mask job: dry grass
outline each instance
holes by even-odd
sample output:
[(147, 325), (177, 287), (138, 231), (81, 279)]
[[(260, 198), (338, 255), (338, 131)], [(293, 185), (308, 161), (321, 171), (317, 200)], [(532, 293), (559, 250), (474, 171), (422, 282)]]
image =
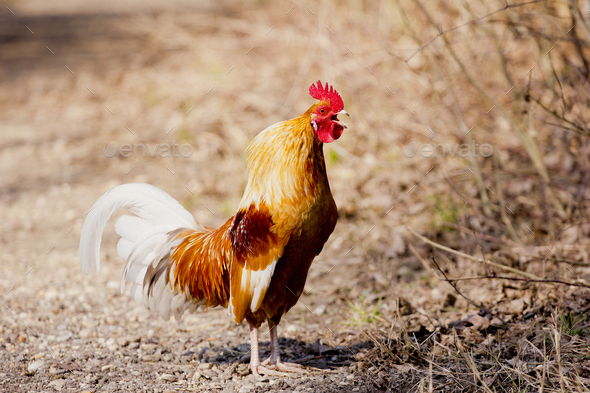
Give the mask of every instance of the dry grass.
[[(589, 24), (586, 4), (550, 1), (506, 8), (504, 2), (449, 1), (435, 5), (425, 2), (401, 0), (392, 2), (309, 3), (226, 2), (193, 6), (128, 9), (94, 9), (48, 17), (38, 2), (13, 3), (0, 17), (0, 125), (0, 207), (4, 217), (0, 224), (0, 284), (10, 311), (1, 310), (1, 338), (6, 362), (13, 362), (4, 376), (20, 373), (16, 355), (34, 356), (42, 342), (65, 357), (77, 354), (70, 344), (50, 341), (60, 320), (66, 317), (75, 338), (84, 317), (106, 324), (107, 316), (93, 316), (106, 300), (120, 318), (143, 313), (105, 284), (118, 280), (122, 263), (115, 256), (115, 237), (112, 229), (104, 239), (105, 270), (98, 279), (82, 277), (77, 265), (76, 248), (84, 215), (93, 202), (115, 185), (135, 181), (153, 183), (181, 201), (206, 226), (220, 225), (235, 211), (245, 183), (244, 149), (255, 134), (272, 123), (300, 114), (311, 104), (306, 87), (319, 78), (331, 82), (343, 96), (351, 127), (340, 140), (325, 147), (332, 190), (341, 213), (338, 227), (312, 268), (304, 297), (283, 324), (294, 327), (284, 336), (305, 341), (311, 347), (316, 338), (332, 349), (370, 341), (374, 348), (354, 350), (355, 363), (345, 370), (359, 377), (358, 389), (401, 391), (587, 391), (590, 368), (588, 357), (588, 288), (565, 285), (590, 282), (589, 234), (590, 152)], [(105, 158), (102, 152), (107, 143), (168, 143), (173, 140), (193, 145), (191, 158)], [(492, 157), (404, 157), (403, 147), (411, 144), (491, 144)], [(150, 321), (156, 336), (170, 334), (169, 324)], [(121, 322), (122, 331), (143, 328), (134, 321)], [(91, 298), (102, 290), (107, 298)]]

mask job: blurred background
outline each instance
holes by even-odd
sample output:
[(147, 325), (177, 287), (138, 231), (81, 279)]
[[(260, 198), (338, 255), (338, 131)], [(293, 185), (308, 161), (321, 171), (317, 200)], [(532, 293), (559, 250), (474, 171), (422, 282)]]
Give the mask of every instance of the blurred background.
[[(306, 365), (335, 371), (329, 377), (347, 389), (365, 391), (435, 389), (535, 389), (585, 389), (590, 372), (587, 356), (589, 295), (590, 75), (590, 1), (445, 1), (435, 3), (409, 0), (332, 2), (262, 1), (235, 2), (145, 1), (0, 1), (0, 289), (4, 306), (0, 312), (0, 354), (6, 367), (0, 370), (4, 386), (52, 387), (88, 390), (164, 389), (173, 383), (196, 389), (214, 389), (225, 366), (246, 361), (241, 355), (226, 361), (248, 338), (246, 328), (229, 322), (224, 310), (189, 316), (179, 323), (161, 321), (118, 291), (123, 261), (117, 257), (113, 224), (106, 228), (102, 251), (103, 269), (98, 277), (81, 274), (76, 251), (85, 214), (100, 196), (119, 184), (149, 182), (176, 197), (204, 226), (219, 226), (235, 213), (246, 182), (245, 148), (256, 134), (273, 123), (298, 116), (315, 103), (306, 91), (318, 78), (333, 85), (343, 97), (349, 128), (338, 141), (324, 146), (330, 181), (340, 218), (336, 230), (312, 266), (304, 296), (282, 324), (291, 357), (316, 356)], [(162, 145), (190, 145), (188, 157), (172, 157), (162, 152)], [(152, 157), (141, 149), (125, 158), (117, 149), (126, 144), (159, 151)], [(235, 391), (249, 385), (238, 377), (220, 386)], [(310, 377), (295, 384), (321, 391), (320, 381)], [(221, 364), (195, 375), (196, 362)], [(139, 374), (123, 376), (112, 369), (121, 365)], [(162, 367), (169, 367), (175, 381), (162, 379)], [(36, 359), (45, 362), (31, 372), (30, 366)], [(334, 359), (321, 354), (331, 349)]]

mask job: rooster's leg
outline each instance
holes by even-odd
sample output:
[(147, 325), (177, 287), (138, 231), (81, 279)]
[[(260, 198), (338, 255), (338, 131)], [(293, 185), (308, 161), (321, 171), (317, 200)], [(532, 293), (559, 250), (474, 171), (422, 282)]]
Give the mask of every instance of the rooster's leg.
[(288, 376), (285, 374), (265, 367), (260, 363), (258, 343), (258, 329), (250, 325), (251, 351), (250, 368), (254, 376), (258, 377), (262, 374), (266, 375), (281, 376)]
[(280, 359), (280, 351), (278, 342), (278, 338), (277, 325), (269, 320), (270, 333), (271, 337), (271, 356), (261, 364), (266, 365), (270, 365), (269, 368), (274, 370), (274, 369), (285, 372), (298, 373), (307, 373), (300, 364), (282, 362)]

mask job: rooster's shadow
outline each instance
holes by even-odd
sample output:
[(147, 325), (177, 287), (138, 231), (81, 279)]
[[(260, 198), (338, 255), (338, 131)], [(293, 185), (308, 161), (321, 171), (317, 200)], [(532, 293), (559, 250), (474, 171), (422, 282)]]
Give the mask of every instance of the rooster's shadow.
[[(339, 346), (331, 347), (321, 344), (319, 339), (310, 344), (304, 341), (286, 338), (280, 338), (279, 343), (281, 354), (281, 359), (286, 362), (298, 363), (303, 365), (320, 369), (335, 369), (348, 366), (355, 362), (354, 355), (363, 349), (374, 347), (373, 343), (365, 341), (346, 346)], [(202, 348), (200, 352), (189, 352), (182, 354), (185, 356), (191, 356), (203, 363), (224, 364), (245, 363), (249, 363), (250, 359), (250, 347), (249, 342), (231, 347), (215, 346)], [(270, 355), (270, 341), (262, 342), (259, 343), (259, 351), (261, 360), (267, 359)]]

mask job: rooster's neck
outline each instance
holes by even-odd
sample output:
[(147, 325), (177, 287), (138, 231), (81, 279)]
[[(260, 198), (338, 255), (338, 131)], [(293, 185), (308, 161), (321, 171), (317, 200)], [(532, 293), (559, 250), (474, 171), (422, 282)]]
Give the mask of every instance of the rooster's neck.
[(248, 181), (244, 195), (240, 205), (240, 209), (247, 209), (253, 204), (258, 208), (261, 204), (278, 208), (286, 204), (292, 205), (308, 205), (323, 192), (330, 192), (326, 174), (322, 145), (315, 135), (310, 123), (310, 116), (312, 108), (304, 114), (294, 119), (275, 124), (258, 134), (248, 148)]

